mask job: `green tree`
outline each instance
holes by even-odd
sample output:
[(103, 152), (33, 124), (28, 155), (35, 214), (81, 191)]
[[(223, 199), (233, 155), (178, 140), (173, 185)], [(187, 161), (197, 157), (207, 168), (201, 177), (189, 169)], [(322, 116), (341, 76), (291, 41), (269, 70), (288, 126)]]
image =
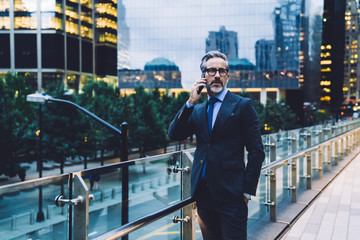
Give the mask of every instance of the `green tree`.
[(36, 124), (32, 119), (36, 119), (34, 106), (26, 102), (26, 96), (31, 93), (32, 90), (26, 86), (24, 78), (16, 75), (9, 74), (5, 75), (5, 79), (0, 80), (0, 152), (1, 156), (0, 161), (0, 173), (12, 177), (18, 174), (21, 178), (23, 180), (25, 176), (25, 170), (19, 166), (22, 161), (29, 162), (32, 160), (32, 153), (35, 149), (35, 130)]
[(164, 126), (164, 122), (160, 115), (159, 109), (162, 105), (158, 105), (155, 100), (152, 92), (146, 92), (143, 86), (135, 89), (136, 93), (130, 96), (130, 105), (131, 112), (129, 116), (129, 143), (131, 147), (139, 148), (140, 156), (143, 157), (147, 151), (163, 147), (166, 143), (166, 130)]
[(260, 121), (261, 125), (261, 129), (262, 133), (271, 133), (278, 132), (281, 130), (289, 130), (298, 127), (296, 120), (296, 115), (292, 111), (289, 106), (288, 107), (283, 99), (278, 103), (271, 101), (267, 101), (267, 104), (259, 114)]

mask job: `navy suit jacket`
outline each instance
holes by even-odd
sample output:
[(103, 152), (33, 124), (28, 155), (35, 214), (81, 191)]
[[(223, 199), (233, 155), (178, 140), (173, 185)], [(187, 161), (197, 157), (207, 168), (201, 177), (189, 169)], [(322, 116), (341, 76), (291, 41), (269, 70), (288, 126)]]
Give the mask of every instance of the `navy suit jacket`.
[[(201, 175), (204, 163), (206, 160), (206, 177), (209, 191), (214, 200), (221, 202), (227, 202), (242, 198), (243, 193), (247, 193), (255, 195), (264, 156), (263, 146), (259, 126), (259, 121), (251, 100), (234, 94), (228, 91), (218, 113), (211, 136), (208, 129), (207, 110), (207, 103), (198, 104), (194, 107), (188, 108), (184, 105), (175, 117), (170, 126), (168, 134), (170, 139), (175, 140), (183, 140), (193, 134), (196, 134), (196, 148), (191, 175), (191, 193), (193, 197)], [(248, 162), (246, 166), (244, 160), (244, 146), (248, 152)]]

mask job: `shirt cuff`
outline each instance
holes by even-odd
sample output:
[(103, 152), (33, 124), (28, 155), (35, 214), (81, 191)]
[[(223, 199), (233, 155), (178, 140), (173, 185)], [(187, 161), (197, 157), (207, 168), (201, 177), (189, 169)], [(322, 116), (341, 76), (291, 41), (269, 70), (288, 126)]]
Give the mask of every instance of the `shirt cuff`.
[(195, 106), (195, 104), (191, 104), (187, 101), (186, 100), (186, 104), (185, 104), (187, 108), (189, 108)]
[(251, 195), (247, 193), (243, 193), (244, 197), (248, 199), (249, 200), (251, 200)]

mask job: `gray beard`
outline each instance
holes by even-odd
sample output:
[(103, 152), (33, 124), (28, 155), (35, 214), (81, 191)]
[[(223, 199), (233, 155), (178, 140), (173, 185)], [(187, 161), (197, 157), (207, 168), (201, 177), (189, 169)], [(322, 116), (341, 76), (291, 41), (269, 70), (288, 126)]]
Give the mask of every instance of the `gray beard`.
[(218, 94), (219, 93), (222, 91), (223, 91), (224, 87), (222, 86), (219, 88), (212, 87), (210, 84), (209, 88), (210, 92)]

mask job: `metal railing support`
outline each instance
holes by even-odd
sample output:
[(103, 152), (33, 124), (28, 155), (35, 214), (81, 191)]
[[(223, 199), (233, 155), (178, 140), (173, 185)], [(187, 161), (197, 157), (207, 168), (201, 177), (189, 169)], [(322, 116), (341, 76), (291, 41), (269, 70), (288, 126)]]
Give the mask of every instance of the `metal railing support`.
[(321, 147), (323, 146), (319, 147), (318, 152), (318, 169), (319, 179), (322, 179), (323, 177), (323, 147)]
[[(129, 171), (128, 166), (124, 166), (121, 171), (122, 196), (121, 211), (121, 221), (122, 225), (123, 225), (129, 222)], [(128, 161), (128, 123), (124, 121), (121, 125), (121, 153), (120, 157), (122, 163)], [(125, 236), (121, 238), (123, 239), (121, 240), (127, 240), (129, 236)]]
[(334, 163), (334, 165), (338, 165), (339, 151), (339, 143), (336, 139), (333, 144), (334, 148), (334, 155), (332, 156)]
[(268, 203), (266, 204), (270, 206), (270, 220), (275, 222), (277, 217), (276, 215), (277, 213), (276, 195), (276, 171), (270, 171), (270, 172), (268, 175), (270, 179), (270, 202), (266, 202)]
[(312, 185), (312, 167), (311, 152), (306, 154), (306, 166), (307, 170), (306, 183), (307, 189), (311, 189)]
[[(192, 240), (196, 239), (196, 214), (195, 216), (196, 207), (195, 203), (194, 203), (184, 208), (183, 207), (182, 217), (184, 220), (187, 216), (189, 219), (187, 222), (183, 221), (181, 222), (182, 234), (182, 240)], [(190, 171), (182, 171), (182, 200), (189, 198), (191, 195), (191, 176)], [(182, 168), (184, 168), (188, 167), (192, 169), (193, 160), (194, 160), (192, 155), (188, 152), (183, 152), (181, 153), (182, 161)]]
[(292, 159), (290, 164), (291, 168), (291, 184), (290, 188), (291, 192), (291, 201), (293, 202), (297, 202), (297, 159)]
[(332, 171), (332, 149), (331, 145), (332, 147), (332, 142), (331, 142), (326, 146), (327, 150), (327, 162), (326, 160), (327, 166), (327, 171), (330, 171), (328, 172)]

